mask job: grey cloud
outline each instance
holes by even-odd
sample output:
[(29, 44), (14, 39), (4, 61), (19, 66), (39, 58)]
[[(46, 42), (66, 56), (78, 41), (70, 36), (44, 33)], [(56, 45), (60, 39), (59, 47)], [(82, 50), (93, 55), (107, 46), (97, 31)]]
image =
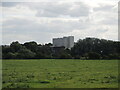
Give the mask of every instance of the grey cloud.
[(111, 18), (113, 17), (109, 18), (103, 20), (98, 23), (100, 23), (104, 25), (117, 25), (118, 23), (118, 22), (117, 18)]
[(110, 11), (113, 9), (114, 5), (101, 5), (98, 7), (93, 8), (94, 11), (103, 11), (101, 12), (105, 11), (109, 12)]
[(41, 5), (38, 9), (38, 7), (36, 8), (37, 12), (37, 16), (42, 17), (59, 17), (61, 15), (65, 16), (63, 15), (65, 15), (73, 17), (88, 16), (89, 15), (89, 11), (90, 9), (87, 5), (82, 2), (76, 3), (58, 3), (52, 2), (54, 3), (47, 3), (42, 5), (41, 6), (42, 3), (39, 4)]
[(57, 17), (61, 15), (66, 15), (67, 12), (71, 6), (72, 5), (66, 4), (60, 4), (55, 2), (49, 3), (51, 2), (47, 3), (42, 3), (44, 4), (40, 3), (41, 6), (39, 7), (40, 8), (36, 7), (37, 12), (37, 16), (40, 17)]
[[(31, 22), (34, 22), (32, 20), (26, 20), (26, 19), (17, 19), (17, 18), (14, 18), (3, 22), (3, 34), (5, 34), (5, 33), (13, 33), (16, 34), (19, 33), (19, 34), (27, 34), (27, 33), (30, 33), (34, 31), (34, 26), (35, 26), (35, 23), (31, 23)], [(33, 30), (32, 29), (33, 29)], [(30, 30), (31, 30), (31, 31)], [(29, 32), (30, 31), (30, 32)]]
[(81, 2), (76, 2), (78, 3), (74, 3), (76, 4), (72, 6), (73, 8), (73, 9), (68, 11), (68, 15), (69, 14), (74, 17), (84, 16), (88, 16), (90, 12), (90, 7), (87, 7), (89, 6)]
[(36, 16), (41, 17), (58, 17), (62, 15), (63, 16), (65, 15), (73, 17), (88, 16), (89, 14), (90, 7), (89, 6), (82, 2), (70, 2), (66, 3), (54, 2), (37, 2), (39, 3), (32, 2), (34, 3), (28, 2), (23, 2), (25, 3), (19, 2), (4, 2), (3, 5), (3, 7), (12, 7), (17, 5), (21, 5), (25, 6), (23, 5), (27, 6), (32, 9), (37, 10), (37, 12)]
[[(76, 39), (78, 39), (82, 36), (86, 37), (87, 36), (91, 35), (92, 36), (98, 36), (101, 34), (102, 36), (105, 32), (109, 32), (108, 29), (105, 28), (105, 25), (110, 26), (111, 26), (111, 30), (112, 32), (113, 25), (116, 25), (117, 28), (116, 21), (116, 17), (115, 20), (113, 15), (112, 17), (113, 12), (109, 10), (113, 9), (112, 8), (112, 6), (101, 6), (98, 8), (94, 8), (95, 13), (94, 11), (93, 13), (95, 16), (95, 18), (90, 17), (92, 18), (87, 17), (89, 16), (90, 7), (82, 2), (78, 3), (79, 2), (73, 3), (74, 2), (66, 3), (57, 3), (53, 2), (45, 3), (39, 2), (41, 3), (24, 3), (20, 5), (30, 6), (28, 7), (33, 10), (33, 9), (37, 11), (37, 12), (36, 16), (32, 16), (35, 18), (27, 18), (21, 17), (15, 18), (10, 18), (4, 22), (3, 23), (3, 39), (6, 39), (3, 41), (10, 42), (6, 40), (10, 40), (13, 41), (13, 39), (17, 39), (23, 41), (24, 43), (24, 40), (30, 40), (32, 39), (43, 42), (51, 40), (52, 36), (53, 35), (57, 37), (57, 35), (62, 34), (59, 36), (65, 35), (71, 32), (71, 34), (74, 30), (78, 30), (78, 34), (77, 32), (78, 38)], [(48, 23), (46, 22), (42, 23), (42, 20), (41, 20), (40, 24), (39, 21), (41, 19), (45, 19), (45, 22), (48, 18)], [(69, 16), (68, 20), (64, 20), (65, 16)], [(15, 4), (13, 5), (6, 5), (9, 9), (10, 7), (11, 6), (15, 6)], [(64, 18), (62, 18), (59, 21), (60, 16), (63, 16)], [(76, 37), (76, 32), (74, 33), (75, 37)], [(98, 10), (98, 14), (94, 14), (97, 12)], [(107, 16), (107, 15), (111, 15), (108, 17)], [(74, 19), (78, 19), (79, 20), (74, 20)], [(93, 21), (96, 19), (96, 22)], [(101, 20), (103, 21), (99, 21), (99, 19)], [(97, 16), (100, 15), (100, 17)], [(45, 37), (45, 39), (42, 38)], [(39, 19), (38, 21), (36, 20)], [(17, 3), (16, 5), (18, 5)], [(57, 18), (58, 16), (59, 18)], [(69, 19), (70, 17), (70, 21)], [(98, 22), (97, 20), (98, 18)], [(80, 34), (79, 32), (80, 30)], [(111, 31), (110, 33), (111, 35)], [(107, 35), (106, 33), (105, 35)], [(107, 11), (107, 14), (106, 13)], [(87, 19), (84, 19), (85, 18)], [(111, 37), (112, 39), (112, 36)]]
[(94, 31), (98, 34), (101, 34), (107, 32), (109, 30), (106, 28), (99, 28)]
[(13, 7), (19, 4), (23, 4), (20, 2), (2, 2), (2, 7)]
[[(70, 32), (75, 29), (80, 29), (80, 30), (88, 28), (90, 25), (85, 23), (88, 23), (86, 22), (81, 21), (83, 20), (79, 21), (81, 20), (73, 21), (69, 20), (71, 21), (57, 20), (50, 21), (50, 23), (44, 22), (46, 23), (37, 23), (36, 20), (24, 19), (16, 19), (18, 18), (14, 19), (13, 17), (13, 19), (5, 21), (4, 23), (3, 21), (3, 29), (6, 34), (6, 32), (9, 33), (21, 33), (19, 34), (26, 33), (41, 32), (57, 33), (65, 33)], [(13, 26), (14, 27), (9, 27), (9, 26)]]

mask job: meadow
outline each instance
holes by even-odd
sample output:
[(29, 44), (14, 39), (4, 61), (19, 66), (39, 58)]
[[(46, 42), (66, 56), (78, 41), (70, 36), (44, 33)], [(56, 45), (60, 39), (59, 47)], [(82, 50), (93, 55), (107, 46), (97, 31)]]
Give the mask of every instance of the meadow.
[(33, 59), (34, 60), (3, 60), (3, 69), (2, 67), (3, 72), (3, 74), (2, 72), (3, 78), (2, 82), (3, 84), (3, 88), (118, 88), (118, 60), (87, 60), (61, 59), (41, 59), (37, 60)]

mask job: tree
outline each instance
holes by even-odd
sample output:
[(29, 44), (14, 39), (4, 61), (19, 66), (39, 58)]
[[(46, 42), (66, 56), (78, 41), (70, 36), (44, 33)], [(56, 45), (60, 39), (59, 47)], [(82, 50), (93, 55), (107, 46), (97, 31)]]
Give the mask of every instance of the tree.
[(63, 47), (52, 47), (52, 44), (50, 43), (44, 45), (38, 44), (34, 41), (30, 42), (25, 42), (24, 44), (20, 44), (18, 41), (13, 42), (9, 45), (2, 45), (2, 58), (5, 59), (26, 58), (38, 58), (36, 59), (43, 58), (67, 58), (84, 59), (120, 59), (120, 42), (118, 41), (114, 41), (102, 39), (94, 38), (86, 38), (84, 39), (79, 39), (71, 49), (66, 49)]
[(99, 54), (95, 52), (89, 52), (87, 55), (89, 60), (90, 59), (100, 59), (101, 58), (100, 54)]
[(38, 46), (36, 42), (32, 41), (33, 42), (27, 42), (22, 45), (25, 46), (25, 47), (33, 52), (37, 52), (37, 50)]
[(77, 42), (77, 44), (76, 42), (74, 46), (71, 50), (71, 53), (72, 57), (76, 58), (80, 58), (85, 56), (83, 55), (90, 53), (90, 52), (94, 52), (98, 54), (103, 58), (101, 59), (105, 59), (108, 58), (110, 54), (117, 53), (119, 54), (120, 52), (120, 42), (113, 41), (109, 40), (102, 39), (92, 38), (88, 38), (81, 40), (80, 38)]
[(35, 53), (28, 49), (24, 48), (25, 49), (22, 49), (18, 52), (17, 57), (19, 59), (30, 59), (35, 58), (34, 55), (35, 57)]
[(19, 53), (8, 52), (4, 58), (7, 59), (16, 59), (18, 54)]
[(22, 46), (17, 40), (16, 42), (12, 42), (10, 45), (11, 52), (18, 52), (22, 47)]
[(71, 55), (66, 53), (62, 53), (59, 58), (62, 59), (71, 59), (73, 57)]
[(120, 59), (120, 54), (114, 53), (113, 54), (109, 54), (109, 58), (107, 59)]

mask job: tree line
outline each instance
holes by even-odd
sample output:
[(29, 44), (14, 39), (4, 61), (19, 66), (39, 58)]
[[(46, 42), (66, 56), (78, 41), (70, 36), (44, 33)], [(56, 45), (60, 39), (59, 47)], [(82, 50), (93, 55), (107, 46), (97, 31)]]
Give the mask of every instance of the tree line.
[(103, 39), (93, 38), (87, 38), (83, 39), (79, 39), (75, 44), (74, 47), (70, 49), (60, 48), (60, 50), (56, 53), (53, 48), (51, 43), (46, 44), (42, 45), (43, 44), (38, 44), (34, 41), (28, 42), (23, 43), (25, 44), (21, 44), (17, 41), (13, 42), (9, 45), (2, 45), (2, 58), (5, 59), (57, 59), (55, 58), (60, 59), (120, 59), (120, 42), (116, 41), (107, 40)]

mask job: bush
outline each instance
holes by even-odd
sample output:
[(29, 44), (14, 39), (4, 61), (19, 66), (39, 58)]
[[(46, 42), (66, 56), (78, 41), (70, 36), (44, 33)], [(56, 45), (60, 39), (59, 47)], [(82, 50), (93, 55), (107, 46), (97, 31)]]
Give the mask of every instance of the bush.
[(95, 52), (91, 52), (87, 54), (89, 60), (90, 59), (100, 59), (101, 58), (100, 54), (99, 54)]
[(60, 55), (60, 59), (71, 59), (72, 57), (70, 54), (64, 53)]
[(36, 53), (34, 53), (28, 49), (21, 49), (18, 53), (17, 58), (22, 59), (29, 59), (34, 58), (35, 54)]
[(120, 55), (118, 54), (110, 54), (108, 55), (109, 59), (120, 59)]

